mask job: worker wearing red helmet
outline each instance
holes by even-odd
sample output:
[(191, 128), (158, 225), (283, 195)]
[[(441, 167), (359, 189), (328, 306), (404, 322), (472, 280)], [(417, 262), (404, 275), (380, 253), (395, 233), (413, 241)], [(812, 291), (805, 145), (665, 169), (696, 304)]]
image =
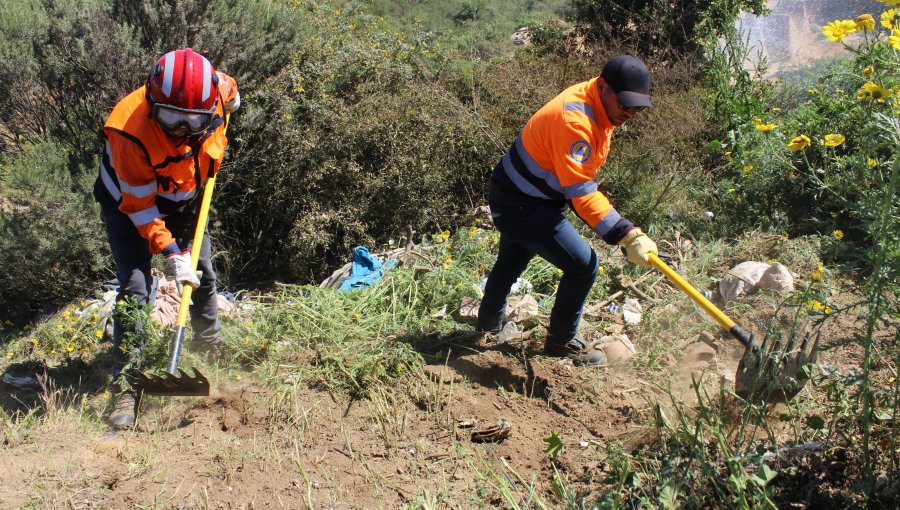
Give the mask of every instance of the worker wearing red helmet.
[(478, 329), (495, 334), (501, 332), (508, 293), (531, 259), (538, 254), (563, 272), (550, 318), (544, 351), (548, 356), (569, 358), (578, 364), (601, 365), (607, 361), (595, 342), (587, 342), (578, 335), (578, 328), (584, 304), (598, 273), (598, 256), (563, 214), (567, 205), (608, 244), (622, 246), (631, 262), (649, 267), (649, 253), (658, 253), (655, 243), (629, 220), (621, 215), (598, 188), (595, 177), (607, 158), (614, 129), (627, 121), (639, 111), (652, 106), (649, 97), (650, 77), (648, 69), (639, 58), (623, 54), (606, 62), (599, 77), (570, 86), (535, 113), (493, 171), (489, 189), (489, 202), (495, 226), (500, 232), (499, 256), (488, 277), (478, 315)]
[[(145, 84), (117, 103), (102, 130), (104, 143), (94, 194), (100, 205), (119, 281), (119, 299), (132, 298), (142, 305), (152, 303), (156, 293), (156, 283), (150, 271), (152, 255), (162, 254), (173, 271), (177, 284), (194, 286), (190, 311), (196, 346), (217, 356), (221, 353), (216, 298), (216, 274), (212, 264), (209, 234), (204, 235), (196, 274), (192, 268), (190, 250), (197, 222), (204, 184), (219, 170), (227, 143), (225, 132), (227, 114), (238, 109), (241, 100), (234, 79), (215, 70), (207, 58), (189, 48), (167, 52), (154, 65)], [(123, 346), (124, 326), (117, 321), (114, 325), (113, 376), (116, 383), (124, 364), (134, 359), (138, 346)], [(137, 402), (133, 394), (122, 394), (108, 420), (115, 428), (133, 426)]]

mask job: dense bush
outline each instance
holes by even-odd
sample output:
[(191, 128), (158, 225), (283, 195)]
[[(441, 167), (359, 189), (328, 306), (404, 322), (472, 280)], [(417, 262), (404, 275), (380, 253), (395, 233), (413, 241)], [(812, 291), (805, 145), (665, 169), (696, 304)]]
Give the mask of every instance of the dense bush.
[(108, 266), (109, 252), (104, 235), (100, 227), (98, 209), (92, 198), (82, 191), (89, 183), (73, 181), (67, 170), (67, 151), (60, 143), (49, 141), (27, 146), (14, 161), (3, 165), (0, 174), (2, 181), (0, 204), (0, 309), (5, 320), (19, 322), (30, 318), (47, 303), (63, 301), (90, 294), (89, 290), (98, 279), (112, 274), (103, 270)]

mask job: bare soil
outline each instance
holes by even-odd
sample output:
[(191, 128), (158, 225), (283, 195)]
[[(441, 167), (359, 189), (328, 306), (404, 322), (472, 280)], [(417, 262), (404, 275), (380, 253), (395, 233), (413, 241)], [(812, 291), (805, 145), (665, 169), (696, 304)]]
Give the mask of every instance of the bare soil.
[[(723, 334), (708, 336), (714, 350), (680, 356), (663, 369), (652, 371), (627, 363), (601, 368), (576, 367), (537, 354), (537, 342), (492, 344), (478, 338), (468, 344), (452, 344), (443, 361), (426, 366), (422, 375), (396, 387), (377, 391), (367, 400), (355, 400), (293, 379), (294, 367), (286, 363), (283, 373), (265, 375), (234, 371), (219, 373), (211, 396), (203, 398), (145, 398), (135, 431), (112, 432), (72, 411), (78, 402), (51, 407), (40, 426), (30, 428), (19, 437), (6, 435), (0, 472), (0, 508), (399, 508), (424, 495), (431, 495), (437, 507), (463, 508), (505, 507), (503, 495), (488, 474), (505, 463), (526, 482), (535, 484), (542, 500), (556, 502), (549, 488), (553, 470), (542, 439), (555, 430), (564, 441), (565, 454), (556, 462), (562, 476), (589, 501), (594, 501), (606, 471), (602, 453), (609, 442), (621, 442), (626, 448), (654, 439), (649, 418), (656, 402), (670, 403), (666, 388), (690, 404), (693, 381), (705, 378), (714, 387), (734, 373), (743, 348)], [(485, 429), (505, 419), (512, 426), (508, 437), (496, 443), (472, 442), (471, 431)], [(861, 358), (847, 346), (823, 352), (819, 361), (847, 368)], [(829, 326), (826, 336), (830, 345), (850, 337), (860, 326), (848, 319)], [(24, 392), (4, 387), (4, 405), (29, 398)], [(821, 492), (843, 490), (839, 482), (817, 479)], [(801, 473), (785, 482), (810, 490)], [(699, 319), (697, 315), (685, 314), (678, 324)], [(753, 312), (738, 321), (753, 321)], [(787, 500), (785, 506), (806, 507)], [(640, 350), (642, 339), (631, 337)], [(672, 332), (672, 342), (684, 342)]]

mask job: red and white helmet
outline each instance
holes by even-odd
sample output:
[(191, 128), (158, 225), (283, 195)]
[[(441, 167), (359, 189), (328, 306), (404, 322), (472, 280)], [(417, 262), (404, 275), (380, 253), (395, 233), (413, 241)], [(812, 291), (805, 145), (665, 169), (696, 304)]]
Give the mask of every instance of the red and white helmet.
[(147, 88), (153, 107), (153, 117), (168, 134), (175, 136), (187, 136), (199, 134), (208, 129), (212, 122), (218, 95), (218, 77), (211, 63), (203, 56), (195, 52), (190, 47), (168, 52), (157, 61), (148, 77)]

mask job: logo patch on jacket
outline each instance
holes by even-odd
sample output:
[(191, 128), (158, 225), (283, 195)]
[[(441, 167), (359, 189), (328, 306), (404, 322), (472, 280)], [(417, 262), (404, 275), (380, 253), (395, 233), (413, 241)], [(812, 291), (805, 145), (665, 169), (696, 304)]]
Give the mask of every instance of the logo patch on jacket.
[(578, 140), (571, 145), (569, 151), (569, 157), (577, 163), (582, 164), (586, 162), (590, 158), (592, 151), (590, 144), (583, 140)]

